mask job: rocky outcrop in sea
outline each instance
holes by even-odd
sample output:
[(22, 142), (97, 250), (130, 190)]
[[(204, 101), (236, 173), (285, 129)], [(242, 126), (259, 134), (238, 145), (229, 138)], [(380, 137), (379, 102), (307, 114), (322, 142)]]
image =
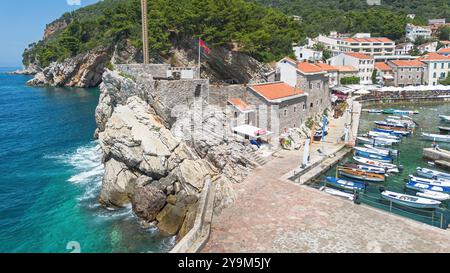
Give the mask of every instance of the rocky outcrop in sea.
[[(105, 172), (99, 200), (103, 205), (111, 207), (122, 207), (131, 202), (134, 213), (147, 223), (153, 222), (162, 233), (172, 235), (177, 234), (184, 235), (193, 224), (198, 200), (206, 180), (211, 179), (216, 185), (216, 210), (220, 210), (232, 202), (235, 194), (229, 185), (242, 181), (248, 171), (255, 167), (249, 155), (253, 148), (236, 141), (225, 134), (218, 133), (213, 128), (223, 128), (226, 117), (224, 113), (216, 109), (212, 111), (199, 110), (192, 105), (175, 119), (165, 114), (183, 92), (183, 81), (170, 81), (171, 86), (166, 82), (149, 79), (150, 75), (125, 75), (120, 72), (106, 70), (103, 76), (103, 82), (100, 87), (100, 99), (96, 112), (97, 130), (96, 134), (102, 147)], [(197, 131), (186, 130), (192, 127), (192, 120), (201, 125)]]
[(33, 79), (27, 82), (28, 85), (37, 86), (80, 87), (82, 88), (98, 86), (101, 82), (103, 73), (106, 65), (110, 59), (111, 49), (106, 47), (100, 47), (78, 55), (72, 58), (68, 58), (62, 62), (54, 62), (40, 72), (37, 73)]

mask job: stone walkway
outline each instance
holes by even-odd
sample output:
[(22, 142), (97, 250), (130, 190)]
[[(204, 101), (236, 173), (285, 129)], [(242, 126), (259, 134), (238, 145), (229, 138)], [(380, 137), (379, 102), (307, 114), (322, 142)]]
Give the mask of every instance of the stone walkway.
[(253, 173), (245, 182), (235, 185), (238, 196), (236, 201), (231, 207), (224, 209), (220, 215), (213, 217), (211, 234), (210, 239), (203, 251), (208, 252), (450, 252), (450, 232), (436, 228), (362, 205), (356, 205), (349, 201), (335, 197), (306, 186), (298, 185), (278, 178), (297, 165), (300, 158), (298, 152), (287, 152), (283, 151), (278, 159), (269, 162), (266, 166), (256, 169)]

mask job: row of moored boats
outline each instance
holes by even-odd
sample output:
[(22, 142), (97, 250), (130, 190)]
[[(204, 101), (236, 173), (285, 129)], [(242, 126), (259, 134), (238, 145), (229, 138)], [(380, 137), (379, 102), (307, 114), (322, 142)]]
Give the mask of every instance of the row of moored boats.
[[(361, 145), (354, 148), (353, 163), (348, 163), (338, 166), (336, 170), (336, 177), (326, 177), (326, 184), (322, 189), (328, 193), (353, 199), (355, 192), (364, 191), (369, 185), (374, 184), (382, 185), (386, 180), (386, 177), (400, 173), (403, 167), (395, 163), (400, 155), (399, 150), (395, 149), (395, 145), (399, 144), (403, 138), (412, 134), (418, 125), (411, 117), (403, 115), (406, 113), (411, 114), (416, 112), (410, 111), (404, 111), (398, 116), (388, 116), (384, 121), (375, 121), (375, 127), (365, 135), (358, 137), (356, 142)], [(450, 200), (450, 174), (429, 169), (418, 167), (415, 175), (410, 175), (405, 187), (414, 191), (416, 195), (407, 195), (407, 194), (384, 190), (384, 187), (380, 187), (381, 191), (381, 197), (391, 202), (410, 207), (428, 209), (436, 208), (440, 206), (442, 201)]]

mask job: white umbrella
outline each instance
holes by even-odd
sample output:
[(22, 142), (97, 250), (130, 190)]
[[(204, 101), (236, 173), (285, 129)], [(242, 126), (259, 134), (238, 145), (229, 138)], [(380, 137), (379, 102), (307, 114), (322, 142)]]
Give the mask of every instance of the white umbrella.
[(359, 95), (366, 95), (371, 93), (372, 92), (362, 89), (360, 90), (355, 92), (354, 94)]

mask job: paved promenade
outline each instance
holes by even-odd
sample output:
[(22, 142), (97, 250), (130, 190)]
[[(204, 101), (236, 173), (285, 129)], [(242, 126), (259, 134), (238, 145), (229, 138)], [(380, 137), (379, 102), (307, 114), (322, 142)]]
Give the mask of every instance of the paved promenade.
[(291, 152), (283, 151), (280, 158), (271, 161), (263, 167), (257, 169), (242, 183), (234, 185), (238, 195), (236, 202), (230, 207), (223, 210), (221, 214), (213, 216), (211, 235), (210, 239), (203, 251), (208, 252), (450, 252), (450, 232), (436, 228), (362, 205), (356, 205), (349, 201), (337, 198), (309, 187), (292, 183), (281, 179), (283, 175), (297, 165), (300, 157), (298, 152)]
[[(296, 184), (288, 180), (294, 169), (299, 169), (303, 151), (281, 151), (276, 158), (252, 172), (244, 182), (232, 185), (237, 193), (236, 202), (230, 207), (223, 210), (220, 215), (215, 215), (212, 220), (210, 239), (202, 252), (450, 252), (450, 232), (363, 205), (356, 205), (349, 201), (332, 196), (304, 185)], [(348, 113), (338, 120), (332, 120), (330, 124), (330, 133), (323, 148), (321, 143), (315, 142), (311, 148), (311, 162), (317, 162), (325, 157), (316, 151), (320, 148), (327, 154), (332, 154), (344, 147), (339, 141), (342, 135), (344, 123), (348, 123), (350, 117), (354, 121), (349, 138), (356, 136), (360, 105), (354, 105), (353, 114)], [(310, 172), (322, 166), (319, 165)]]

